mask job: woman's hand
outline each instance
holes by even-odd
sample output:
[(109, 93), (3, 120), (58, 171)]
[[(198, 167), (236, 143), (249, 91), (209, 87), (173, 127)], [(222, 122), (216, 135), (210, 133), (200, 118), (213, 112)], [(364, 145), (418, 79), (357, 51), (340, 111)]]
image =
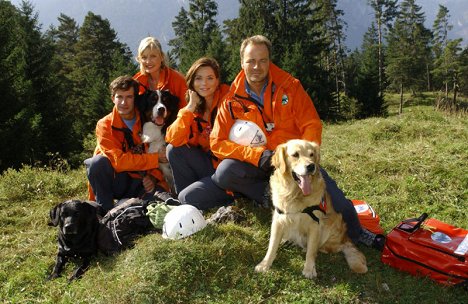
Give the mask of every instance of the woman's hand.
[(187, 107), (187, 109), (193, 112), (195, 111), (196, 107), (200, 102), (200, 98), (197, 92), (192, 90), (188, 90), (189, 97), (189, 101)]

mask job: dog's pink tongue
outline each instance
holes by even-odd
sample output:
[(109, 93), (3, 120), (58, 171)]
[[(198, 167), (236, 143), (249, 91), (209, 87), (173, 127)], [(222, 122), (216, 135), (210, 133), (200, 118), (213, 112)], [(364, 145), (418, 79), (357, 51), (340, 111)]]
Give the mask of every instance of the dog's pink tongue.
[(311, 194), (311, 176), (309, 175), (300, 175), (298, 176), (299, 180), (299, 186), (301, 189), (304, 195), (306, 196)]
[(154, 119), (154, 123), (159, 126), (162, 126), (164, 123), (164, 118), (162, 117), (157, 117)]

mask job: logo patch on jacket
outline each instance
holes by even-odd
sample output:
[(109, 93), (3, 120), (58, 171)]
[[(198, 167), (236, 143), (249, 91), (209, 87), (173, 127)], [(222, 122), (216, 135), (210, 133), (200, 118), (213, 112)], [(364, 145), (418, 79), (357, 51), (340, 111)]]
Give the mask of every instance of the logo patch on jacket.
[(288, 100), (289, 102), (288, 97), (285, 93), (282, 97), (282, 105), (284, 105), (288, 104)]

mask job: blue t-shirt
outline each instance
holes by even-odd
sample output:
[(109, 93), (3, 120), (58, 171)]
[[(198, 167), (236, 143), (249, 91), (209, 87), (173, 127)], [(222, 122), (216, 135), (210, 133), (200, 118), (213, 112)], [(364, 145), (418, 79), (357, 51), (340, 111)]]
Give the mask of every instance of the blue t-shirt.
[(133, 130), (133, 127), (136, 121), (136, 117), (132, 118), (134, 119), (129, 120), (123, 119), (124, 122), (130, 130)]
[(245, 87), (246, 93), (254, 99), (259, 105), (263, 107), (264, 105), (264, 95), (266, 88), (268, 84), (268, 81), (266, 81), (261, 91), (260, 97), (254, 92), (251, 90), (247, 80), (245, 80)]

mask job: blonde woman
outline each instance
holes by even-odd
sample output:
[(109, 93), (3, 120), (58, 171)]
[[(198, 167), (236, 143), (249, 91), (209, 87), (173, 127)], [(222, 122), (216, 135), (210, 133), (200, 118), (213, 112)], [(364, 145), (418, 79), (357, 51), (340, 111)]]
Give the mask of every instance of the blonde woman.
[(168, 61), (166, 55), (162, 50), (160, 42), (155, 37), (147, 37), (140, 41), (138, 49), (138, 54), (136, 59), (140, 66), (140, 71), (132, 77), (144, 86), (140, 86), (139, 95), (144, 92), (146, 87), (152, 90), (169, 90), (169, 92), (179, 98), (179, 108), (183, 108), (186, 104), (185, 98), (185, 94), (187, 90), (187, 86), (183, 75), (168, 66)]
[(186, 96), (187, 106), (179, 111), (177, 120), (169, 127), (166, 136), (166, 140), (169, 144), (167, 148), (167, 155), (173, 171), (176, 191), (181, 202), (197, 206), (197, 202), (204, 199), (207, 195), (211, 198), (216, 198), (216, 202), (227, 204), (232, 202), (232, 196), (208, 181), (215, 170), (217, 163), (210, 150), (210, 142), (209, 138), (214, 121), (216, 117), (218, 107), (229, 90), (229, 86), (225, 84), (220, 84), (220, 69), (216, 59), (204, 57), (193, 63), (186, 76), (186, 81), (188, 88)]

